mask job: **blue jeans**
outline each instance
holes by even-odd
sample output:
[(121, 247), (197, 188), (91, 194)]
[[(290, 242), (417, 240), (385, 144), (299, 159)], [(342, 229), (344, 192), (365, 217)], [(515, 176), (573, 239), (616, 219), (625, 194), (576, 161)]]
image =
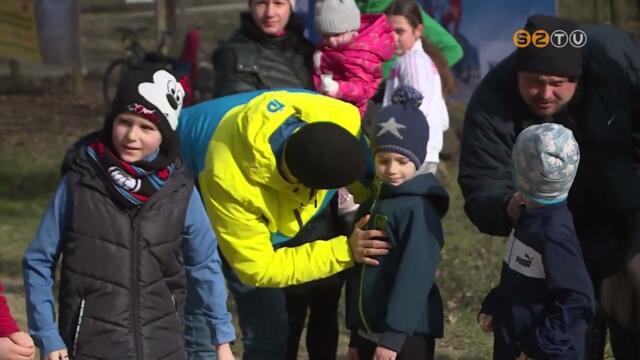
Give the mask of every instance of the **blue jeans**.
[(238, 318), (242, 335), (243, 353), (243, 360), (277, 360), (286, 358), (288, 335), (288, 319), (286, 307), (286, 297), (283, 289), (277, 288), (259, 288), (241, 283), (238, 277), (223, 258), (223, 264), (222, 268), (230, 291), (235, 301)]
[[(241, 283), (239, 279), (223, 257), (222, 259), (222, 269), (226, 279), (228, 287), (233, 297), (242, 335), (243, 355), (243, 360), (277, 360), (286, 358), (288, 334), (288, 319), (286, 307), (286, 297), (283, 289), (271, 288), (259, 288)], [(196, 309), (191, 309), (187, 300), (185, 320), (185, 330), (186, 346), (189, 360), (203, 360), (216, 359), (216, 355), (210, 343), (211, 336), (203, 315)]]

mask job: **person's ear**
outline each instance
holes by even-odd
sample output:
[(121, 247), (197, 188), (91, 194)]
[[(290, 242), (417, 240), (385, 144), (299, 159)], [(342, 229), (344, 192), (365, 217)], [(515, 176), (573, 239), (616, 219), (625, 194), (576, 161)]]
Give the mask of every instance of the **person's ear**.
[(413, 28), (414, 34), (417, 38), (422, 37), (422, 33), (424, 32), (424, 25), (420, 24), (414, 28), (414, 30)]

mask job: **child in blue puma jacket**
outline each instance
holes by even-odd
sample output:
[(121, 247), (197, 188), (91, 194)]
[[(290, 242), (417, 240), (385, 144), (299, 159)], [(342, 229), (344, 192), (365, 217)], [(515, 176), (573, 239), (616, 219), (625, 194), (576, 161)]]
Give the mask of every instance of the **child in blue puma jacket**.
[(547, 123), (528, 127), (517, 137), (512, 154), (516, 188), (525, 207), (522, 211), (509, 238), (502, 268), (500, 284), (486, 296), (478, 320), (482, 331), (494, 333), (494, 360), (532, 359), (541, 360), (546, 359), (583, 360), (586, 328), (594, 315), (594, 293), (574, 228), (572, 215), (567, 206), (566, 199), (577, 170), (580, 156), (578, 146), (571, 131), (558, 124)]
[(422, 97), (414, 88), (401, 88), (394, 95), (396, 104), (385, 107), (375, 117), (375, 134), (372, 140), (372, 148), (375, 155), (376, 191), (374, 198), (361, 205), (356, 218), (361, 219), (358, 225), (368, 220), (367, 227), (385, 231), (392, 246), (388, 254), (378, 258), (379, 266), (358, 265), (350, 271), (347, 292), (347, 324), (352, 333), (349, 352), (357, 352), (360, 359), (372, 359), (374, 355), (381, 358), (414, 359), (433, 359), (435, 350), (435, 339), (443, 336), (443, 309), (441, 296), (435, 282), (435, 276), (443, 243), (442, 218), (448, 210), (448, 194), (432, 173), (416, 173), (426, 156), (426, 144), (428, 140), (428, 124), (418, 105)]

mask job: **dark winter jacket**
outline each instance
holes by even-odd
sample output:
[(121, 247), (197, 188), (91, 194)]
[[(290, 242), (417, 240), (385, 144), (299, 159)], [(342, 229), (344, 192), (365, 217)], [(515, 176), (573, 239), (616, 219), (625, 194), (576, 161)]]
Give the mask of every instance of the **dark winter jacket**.
[(194, 184), (188, 169), (179, 162), (167, 183), (140, 208), (123, 210), (113, 200), (103, 173), (87, 155), (84, 147), (81, 147), (67, 175), (68, 181), (70, 217), (62, 243), (62, 262), (59, 301), (59, 329), (68, 349), (72, 351), (75, 358), (150, 359), (185, 359), (185, 352), (182, 331), (183, 306), (187, 286), (181, 251), (182, 237), (186, 211)]
[(379, 266), (357, 265), (349, 274), (347, 289), (347, 325), (350, 330), (387, 348), (399, 352), (408, 336), (419, 334), (435, 337), (443, 337), (443, 309), (442, 300), (435, 279), (436, 272), (443, 243), (443, 234), (441, 220), (448, 210), (449, 199), (445, 189), (439, 183), (433, 174), (421, 174), (397, 186), (378, 183), (375, 197), (360, 206), (357, 219), (367, 214), (372, 215), (366, 228), (384, 230), (392, 247), (387, 255), (378, 258)]
[[(48, 348), (59, 334), (73, 359), (186, 359), (183, 332), (183, 311), (187, 285), (182, 247), (186, 213), (194, 188), (193, 177), (179, 159), (170, 178), (143, 206), (124, 209), (115, 201), (109, 186), (113, 186), (102, 169), (88, 156), (85, 143), (73, 148), (66, 158), (64, 182), (65, 196), (64, 206), (53, 210), (65, 214), (56, 216), (65, 224), (51, 224), (49, 216), (44, 218), (39, 228), (60, 229), (60, 234), (53, 241), (58, 247), (51, 253), (40, 240), (32, 242), (23, 262), (27, 292), (30, 328), (42, 326), (46, 317), (39, 312), (49, 310), (46, 303), (37, 308), (32, 306), (37, 296), (42, 296), (41, 287), (53, 282), (53, 274), (44, 269), (54, 266), (61, 255), (61, 267), (58, 300), (58, 332), (51, 332), (48, 326), (35, 334), (38, 346), (46, 353), (60, 348)], [(39, 229), (36, 239), (44, 235)], [(94, 138), (88, 137), (82, 141), (89, 141)]]
[[(640, 128), (638, 103), (640, 99), (640, 49), (630, 36), (617, 28), (604, 26), (585, 27), (589, 39), (585, 48), (585, 65), (574, 96), (565, 110), (552, 120), (573, 130), (581, 150), (581, 163), (569, 199), (569, 206), (573, 213), (578, 237), (583, 244), (588, 267), (598, 277), (614, 272), (625, 258), (639, 250), (634, 244), (640, 245), (639, 217), (640, 212), (640, 160), (638, 156)], [(511, 152), (516, 136), (526, 127), (543, 121), (532, 113), (519, 95), (514, 54), (496, 66), (482, 81), (475, 91), (467, 108), (462, 136), (459, 180), (465, 199), (465, 211), (473, 223), (484, 233), (502, 236), (508, 235), (513, 225), (506, 211), (507, 204), (514, 191), (511, 163)]]
[(286, 34), (281, 37), (270, 36), (263, 33), (254, 23), (249, 13), (242, 13), (241, 18), (241, 26), (231, 37), (227, 42), (221, 44), (214, 52), (212, 58), (214, 70), (214, 97), (220, 97), (237, 93), (263, 89), (286, 88), (300, 88), (313, 89), (311, 76), (314, 47), (303, 35), (304, 27), (295, 15), (291, 16), (286, 28)]
[(495, 340), (494, 360), (514, 360), (523, 350), (530, 359), (549, 359), (582, 360), (584, 351), (585, 331), (594, 314), (595, 302), (593, 288), (583, 260), (580, 246), (575, 233), (571, 214), (565, 202), (523, 211), (508, 242), (499, 286), (492, 290), (485, 300), (481, 312), (492, 315)]

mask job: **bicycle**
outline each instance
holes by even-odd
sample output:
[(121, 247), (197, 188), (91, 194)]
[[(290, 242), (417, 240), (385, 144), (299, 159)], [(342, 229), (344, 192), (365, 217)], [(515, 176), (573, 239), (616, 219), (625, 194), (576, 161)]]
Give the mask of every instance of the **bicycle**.
[(102, 78), (102, 95), (106, 106), (109, 107), (112, 101), (118, 84), (123, 74), (130, 69), (143, 66), (148, 63), (157, 64), (168, 68), (172, 68), (171, 63), (173, 60), (163, 55), (162, 51), (165, 46), (169, 32), (163, 33), (159, 42), (154, 51), (148, 52), (141, 43), (139, 39), (142, 34), (150, 30), (150, 27), (142, 27), (119, 27), (115, 30), (120, 34), (122, 44), (125, 44), (125, 53), (123, 57), (110, 62), (105, 71)]
[(163, 50), (171, 33), (164, 31), (154, 51), (147, 52), (139, 39), (142, 34), (150, 29), (149, 27), (120, 27), (116, 29), (121, 34), (121, 41), (125, 46), (125, 53), (123, 57), (110, 62), (103, 75), (102, 82), (102, 90), (103, 100), (108, 109), (112, 101), (118, 84), (123, 74), (130, 69), (151, 65), (172, 71), (185, 88), (186, 95), (183, 106), (188, 106), (202, 99), (205, 95), (212, 92), (209, 83), (212, 76), (212, 70), (204, 63), (198, 62), (198, 55), (200, 44), (200, 29), (196, 28), (186, 32), (181, 57), (175, 58), (163, 54)]

